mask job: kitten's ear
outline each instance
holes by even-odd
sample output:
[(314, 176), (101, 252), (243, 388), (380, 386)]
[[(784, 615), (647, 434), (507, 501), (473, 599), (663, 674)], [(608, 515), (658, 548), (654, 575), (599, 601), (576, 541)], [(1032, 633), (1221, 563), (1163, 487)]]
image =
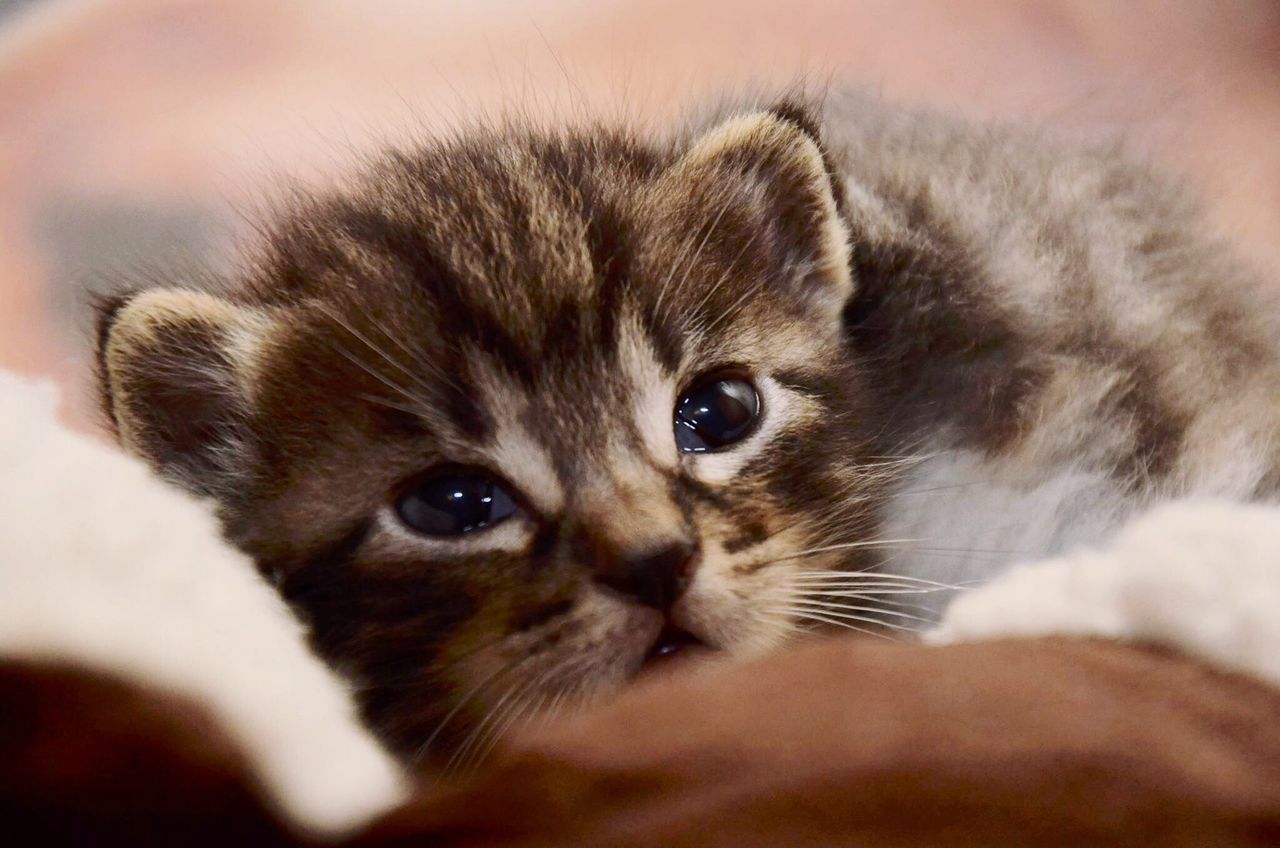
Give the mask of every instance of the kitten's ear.
[(850, 268), (849, 231), (842, 212), (842, 191), (821, 143), (819, 122), (801, 107), (785, 104), (774, 108), (729, 119), (699, 137), (675, 165), (671, 174), (683, 183), (703, 217), (713, 222), (726, 211), (723, 219), (732, 220), (747, 212), (755, 224), (752, 238), (766, 239), (761, 245), (777, 264), (778, 273), (819, 313), (836, 321), (853, 290)]
[(147, 460), (158, 471), (199, 494), (218, 495), (236, 484), (252, 448), (248, 424), (260, 361), (277, 324), (268, 314), (205, 293), (173, 289), (153, 289), (104, 304), (99, 315), (98, 351), (100, 388), (105, 405), (124, 447)]

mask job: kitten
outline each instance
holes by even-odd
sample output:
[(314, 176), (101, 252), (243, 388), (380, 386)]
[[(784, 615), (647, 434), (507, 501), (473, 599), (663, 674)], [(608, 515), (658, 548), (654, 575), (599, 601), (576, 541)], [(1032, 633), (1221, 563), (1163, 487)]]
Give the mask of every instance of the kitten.
[(813, 625), (912, 627), (929, 617), (916, 602), (941, 585), (988, 577), (1013, 558), (1043, 555), (1101, 536), (1146, 504), (1192, 494), (1271, 499), (1277, 490), (1277, 312), (1181, 193), (1109, 153), (1062, 151), (1030, 137), (892, 109), (852, 95), (831, 95), (821, 108), (796, 101), (731, 108), (666, 138), (613, 129), (484, 128), (416, 150), (390, 152), (352, 185), (296, 204), (274, 222), (256, 259), (218, 293), (188, 288), (145, 289), (113, 301), (101, 314), (100, 369), (104, 399), (122, 443), (172, 480), (216, 501), (229, 538), (250, 554), (310, 627), (315, 648), (354, 682), (369, 724), (406, 760), (474, 761), (513, 723), (573, 699), (617, 688), (660, 659), (710, 649), (755, 656)]

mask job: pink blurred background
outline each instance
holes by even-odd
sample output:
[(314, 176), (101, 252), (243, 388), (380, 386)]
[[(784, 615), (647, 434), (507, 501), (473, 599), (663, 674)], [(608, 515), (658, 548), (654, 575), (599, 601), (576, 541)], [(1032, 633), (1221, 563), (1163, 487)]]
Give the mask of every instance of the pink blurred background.
[(1257, 0), (881, 0), (764, 2), (760, 0), (484, 0), (445, 2), (369, 0), (0, 0), (0, 368), (52, 376), (72, 390), (68, 418), (85, 424), (88, 373), (85, 295), (140, 277), (179, 277), (195, 264), (216, 263), (240, 228), (286, 178), (321, 180), (351, 165), (370, 143), (441, 130), (477, 115), (510, 108), (566, 119), (592, 112), (660, 120), (703, 92), (751, 83), (844, 80), (908, 101), (942, 105), (974, 115), (1032, 121), (1058, 132), (1096, 136), (1122, 134), (1136, 152), (1194, 180), (1209, 199), (1219, 225), (1261, 264), (1280, 270), (1280, 3)]

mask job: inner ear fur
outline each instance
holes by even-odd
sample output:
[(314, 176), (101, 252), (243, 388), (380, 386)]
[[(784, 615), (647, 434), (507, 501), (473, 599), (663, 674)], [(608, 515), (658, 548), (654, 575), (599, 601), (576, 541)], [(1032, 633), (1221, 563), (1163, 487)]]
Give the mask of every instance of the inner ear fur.
[(796, 291), (824, 315), (835, 321), (854, 290), (850, 267), (849, 231), (842, 211), (841, 190), (821, 142), (818, 122), (810, 113), (796, 106), (783, 104), (776, 107), (729, 118), (697, 138), (666, 176), (683, 188), (704, 215), (714, 218), (725, 203), (746, 203), (758, 205), (761, 219), (772, 229), (784, 261), (797, 276)]
[(123, 446), (148, 461), (157, 471), (198, 493), (214, 495), (235, 483), (251, 449), (248, 423), (265, 346), (275, 330), (275, 322), (269, 314), (204, 292), (178, 289), (150, 289), (107, 305), (100, 316), (99, 347), (99, 376), (104, 404)]

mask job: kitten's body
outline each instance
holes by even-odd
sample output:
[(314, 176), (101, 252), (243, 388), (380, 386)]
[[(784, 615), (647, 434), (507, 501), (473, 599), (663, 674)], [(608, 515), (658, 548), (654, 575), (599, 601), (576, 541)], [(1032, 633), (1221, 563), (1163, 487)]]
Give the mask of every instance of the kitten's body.
[[(390, 157), (350, 187), (302, 204), (274, 224), (262, 258), (220, 297), (174, 290), (144, 292), (116, 304), (103, 321), (103, 388), (122, 440), (175, 480), (218, 499), (229, 536), (253, 555), (313, 628), (317, 648), (360, 686), (368, 719), (408, 758), (450, 750), (464, 763), (523, 716), (632, 677), (675, 630), (738, 655), (770, 650), (808, 624), (915, 623), (927, 582), (989, 578), (1005, 563), (1096, 539), (1153, 501), (1203, 494), (1266, 500), (1277, 487), (1277, 311), (1177, 193), (1109, 154), (1060, 152), (1036, 141), (833, 95), (818, 120), (803, 107), (733, 108), (671, 140), (595, 130), (548, 133), (516, 126)], [(488, 529), (445, 537), (415, 532), (403, 522), (406, 491), (461, 468), (511, 489), (515, 513)], [(718, 452), (682, 453), (673, 434), (673, 406), (710, 377), (752, 381), (763, 409), (754, 428)]]
[(913, 453), (926, 458), (906, 471), (884, 509), (881, 527), (885, 537), (920, 540), (908, 557), (895, 557), (893, 567), (951, 582), (982, 580), (1013, 559), (1030, 559), (1096, 540), (1151, 502), (1189, 496), (1216, 496), (1239, 500), (1272, 499), (1276, 495), (1280, 422), (1280, 315), (1276, 294), (1212, 237), (1189, 196), (1111, 151), (1071, 151), (1030, 136), (891, 111), (860, 98), (832, 98), (827, 107), (829, 148), (845, 176), (855, 232), (876, 234), (854, 245), (854, 269), (862, 287), (851, 308), (855, 347), (886, 375), (894, 422), (915, 422)]

